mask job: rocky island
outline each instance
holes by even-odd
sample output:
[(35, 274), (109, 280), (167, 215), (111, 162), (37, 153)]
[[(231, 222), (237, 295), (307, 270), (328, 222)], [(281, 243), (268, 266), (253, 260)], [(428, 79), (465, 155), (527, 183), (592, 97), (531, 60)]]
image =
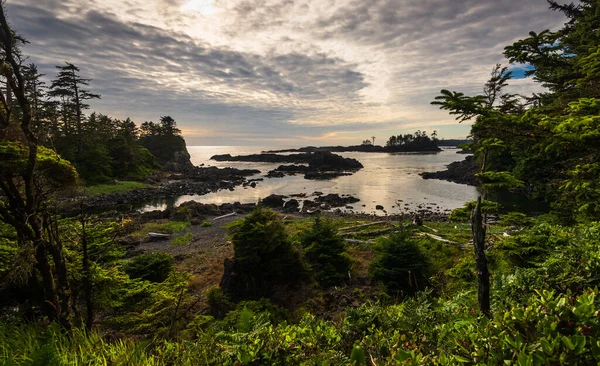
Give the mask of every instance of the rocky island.
[(461, 184), (465, 184), (475, 186), (478, 184), (475, 175), (479, 172), (475, 161), (472, 155), (468, 155), (464, 160), (455, 162), (448, 164), (446, 170), (434, 172), (424, 172), (420, 174), (423, 179), (439, 179)]
[(363, 166), (358, 160), (351, 158), (347, 158), (325, 151), (285, 155), (269, 153), (235, 156), (229, 154), (217, 155), (212, 156), (210, 160), (223, 161), (264, 162), (273, 163), (288, 163), (294, 165), (282, 165), (275, 169), (268, 172), (267, 177), (272, 178), (282, 177), (287, 174), (304, 174), (304, 178), (309, 179), (328, 179), (343, 175), (348, 175), (363, 168)]

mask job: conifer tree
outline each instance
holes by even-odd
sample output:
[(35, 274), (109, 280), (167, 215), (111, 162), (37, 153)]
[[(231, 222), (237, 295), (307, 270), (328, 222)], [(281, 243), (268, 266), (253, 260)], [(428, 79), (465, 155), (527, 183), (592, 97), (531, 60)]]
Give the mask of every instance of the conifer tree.
[(80, 69), (71, 63), (67, 63), (63, 66), (56, 66), (59, 72), (55, 80), (52, 81), (49, 96), (58, 97), (63, 100), (63, 120), (68, 125), (70, 116), (69, 113), (74, 113), (77, 139), (78, 156), (81, 156), (83, 149), (83, 110), (87, 109), (91, 106), (85, 102), (88, 100), (101, 98), (99, 94), (94, 94), (84, 88), (89, 85), (90, 79), (83, 78), (79, 75)]

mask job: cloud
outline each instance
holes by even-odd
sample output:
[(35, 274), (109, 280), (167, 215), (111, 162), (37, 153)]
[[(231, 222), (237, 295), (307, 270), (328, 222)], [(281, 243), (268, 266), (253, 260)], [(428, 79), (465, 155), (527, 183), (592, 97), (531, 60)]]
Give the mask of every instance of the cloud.
[[(7, 6), (11, 25), (32, 42), (24, 49), (50, 79), (55, 74), (54, 65), (71, 62), (79, 66), (83, 75), (94, 79), (89, 88), (103, 96), (103, 100), (93, 102), (93, 109), (122, 118), (129, 116), (139, 122), (169, 114), (176, 119), (192, 143), (225, 144), (229, 142), (286, 140), (295, 137), (345, 141), (373, 131), (397, 133), (413, 130), (415, 126), (443, 126), (445, 132), (459, 136), (467, 135), (468, 126), (449, 127), (454, 119), (428, 104), (442, 88), (478, 93), (495, 63), (502, 61), (502, 48), (531, 31), (558, 27), (564, 20), (559, 14), (548, 11), (545, 3), (538, 0), (509, 1), (471, 0), (456, 2), (437, 0), (204, 0), (89, 0), (85, 2), (73, 0), (9, 0)], [(524, 93), (539, 89), (530, 82), (520, 82), (514, 87)]]

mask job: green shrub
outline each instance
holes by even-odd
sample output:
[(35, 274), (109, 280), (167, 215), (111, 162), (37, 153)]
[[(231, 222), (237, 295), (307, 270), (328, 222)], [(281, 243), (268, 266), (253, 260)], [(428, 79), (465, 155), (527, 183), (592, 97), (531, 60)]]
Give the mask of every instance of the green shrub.
[(523, 213), (517, 212), (510, 212), (500, 216), (502, 225), (511, 226), (526, 227), (530, 226), (534, 223), (534, 219), (529, 217)]
[(243, 297), (247, 296), (251, 298), (269, 297), (273, 290), (273, 286), (296, 284), (306, 275), (297, 253), (293, 251), (290, 240), (281, 221), (274, 211), (258, 207), (237, 225), (232, 228), (232, 239), (237, 277), (232, 295)]
[(146, 253), (135, 257), (131, 260), (122, 266), (123, 271), (129, 275), (133, 279), (137, 278), (154, 282), (163, 282), (169, 275), (173, 267), (174, 261), (173, 257), (171, 255), (164, 253)]
[(429, 283), (428, 277), (429, 271), (429, 263), (408, 231), (402, 231), (399, 233), (393, 234), (388, 238), (384, 238), (380, 239), (381, 251), (374, 261), (370, 264), (369, 271), (370, 275), (373, 280), (382, 282), (391, 295), (402, 292), (404, 294), (412, 294), (425, 288)]
[[(472, 211), (475, 207), (477, 201), (471, 201), (466, 203), (465, 203), (464, 207), (455, 209), (451, 212), (448, 218), (451, 221), (458, 222), (462, 222), (469, 221)], [(495, 213), (499, 211), (500, 207), (499, 203), (493, 201), (483, 200), (481, 205), (482, 213), (486, 214)]]
[(228, 297), (222, 292), (221, 288), (217, 287), (213, 287), (208, 291), (206, 296), (208, 305), (210, 309), (210, 314), (216, 318), (221, 319), (230, 311), (233, 306)]
[(342, 282), (347, 278), (350, 265), (350, 260), (345, 253), (345, 242), (337, 233), (331, 223), (317, 218), (310, 230), (306, 231), (300, 240), (304, 249), (304, 255), (311, 267), (315, 278), (321, 285), (326, 287), (338, 284)]

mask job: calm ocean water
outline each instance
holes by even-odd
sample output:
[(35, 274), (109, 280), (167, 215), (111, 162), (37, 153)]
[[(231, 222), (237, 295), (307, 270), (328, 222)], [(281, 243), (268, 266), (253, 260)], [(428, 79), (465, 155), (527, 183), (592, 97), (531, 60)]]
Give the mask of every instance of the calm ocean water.
[[(475, 187), (438, 180), (424, 180), (417, 174), (421, 172), (442, 170), (449, 163), (464, 159), (465, 155), (456, 153), (457, 149), (445, 149), (437, 154), (397, 154), (352, 152), (338, 154), (359, 160), (365, 167), (351, 176), (346, 176), (324, 181), (304, 179), (302, 175), (288, 176), (281, 178), (266, 178), (255, 187), (238, 187), (233, 191), (225, 190), (201, 196), (182, 196), (171, 200), (153, 202), (143, 210), (160, 209), (192, 200), (204, 203), (230, 203), (234, 202), (251, 203), (274, 193), (284, 195), (303, 193), (310, 195), (314, 192), (349, 194), (362, 200), (352, 205), (354, 211), (379, 214), (385, 214), (375, 209), (375, 205), (383, 205), (387, 213), (399, 213), (418, 209), (419, 205), (425, 208), (448, 210), (460, 207), (466, 202), (476, 199), (477, 193)], [(252, 178), (263, 177), (270, 170), (281, 164), (234, 162), (218, 162), (210, 160), (211, 155), (229, 153), (233, 155), (241, 155), (259, 153), (264, 150), (279, 149), (279, 147), (252, 147), (220, 146), (216, 147), (192, 146), (188, 148), (194, 165), (259, 169), (262, 173)]]

